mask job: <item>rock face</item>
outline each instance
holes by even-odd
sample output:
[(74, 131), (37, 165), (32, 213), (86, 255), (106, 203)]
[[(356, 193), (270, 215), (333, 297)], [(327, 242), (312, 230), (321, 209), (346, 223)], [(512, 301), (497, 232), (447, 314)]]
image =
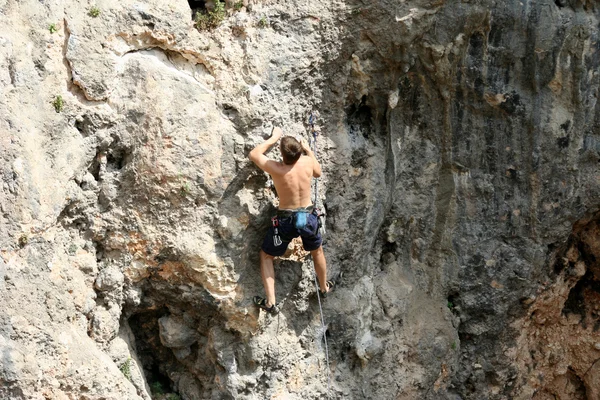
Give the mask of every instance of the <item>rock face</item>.
[[(28, 1), (0, 0), (0, 338), (0, 399), (149, 399), (177, 393), (182, 399), (597, 399), (600, 379), (600, 298), (598, 294), (600, 247), (600, 142), (598, 105), (599, 11), (593, 1), (353, 1), (228, 1), (223, 20), (214, 30), (199, 32), (193, 25), (193, 13), (219, 9), (212, 2), (103, 0), (95, 4), (66, 0)], [(324, 301), (322, 327), (310, 261), (297, 246), (276, 264), (278, 316), (259, 314), (250, 299), (262, 292), (257, 253), (277, 201), (271, 181), (246, 159), (249, 151), (278, 124), (289, 134), (308, 137), (307, 116), (319, 110), (318, 154), (324, 169), (317, 202), (327, 211), (325, 249), (331, 277), (344, 273), (335, 292)]]

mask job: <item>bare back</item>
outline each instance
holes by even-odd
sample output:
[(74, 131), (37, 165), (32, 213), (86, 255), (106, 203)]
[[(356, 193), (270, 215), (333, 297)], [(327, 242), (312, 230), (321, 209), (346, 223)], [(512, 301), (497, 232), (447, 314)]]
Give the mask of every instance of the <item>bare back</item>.
[(302, 155), (294, 165), (287, 165), (281, 162), (277, 168), (270, 172), (280, 201), (279, 209), (293, 209), (301, 207), (306, 207), (312, 204), (311, 199), (311, 179), (313, 175), (313, 161), (311, 157)]

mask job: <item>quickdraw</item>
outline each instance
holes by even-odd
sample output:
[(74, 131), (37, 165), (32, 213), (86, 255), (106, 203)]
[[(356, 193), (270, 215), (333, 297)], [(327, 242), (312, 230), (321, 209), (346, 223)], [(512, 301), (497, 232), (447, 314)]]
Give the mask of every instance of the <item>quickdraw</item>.
[(278, 231), (279, 221), (277, 216), (271, 218), (274, 233), (273, 238), (274, 247), (275, 246), (280, 246), (282, 243), (281, 237), (279, 236)]

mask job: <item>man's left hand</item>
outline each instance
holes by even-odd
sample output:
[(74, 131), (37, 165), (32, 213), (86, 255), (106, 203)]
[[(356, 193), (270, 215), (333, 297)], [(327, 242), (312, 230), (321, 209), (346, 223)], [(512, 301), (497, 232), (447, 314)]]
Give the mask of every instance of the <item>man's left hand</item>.
[(280, 139), (283, 134), (283, 131), (278, 127), (274, 127), (272, 131), (272, 135), (270, 139), (273, 143)]

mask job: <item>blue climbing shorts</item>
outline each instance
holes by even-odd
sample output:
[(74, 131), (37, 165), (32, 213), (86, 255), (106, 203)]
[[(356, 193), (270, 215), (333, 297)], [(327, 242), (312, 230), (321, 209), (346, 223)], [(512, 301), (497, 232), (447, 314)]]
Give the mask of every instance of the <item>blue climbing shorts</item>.
[[(290, 216), (277, 216), (278, 226), (274, 228), (273, 223), (265, 236), (261, 249), (267, 254), (276, 257), (282, 256), (286, 251), (288, 246), (292, 239), (300, 236), (302, 240), (303, 246), (306, 251), (312, 251), (318, 249), (322, 244), (322, 238), (318, 230), (318, 218), (315, 210), (312, 212), (295, 212)], [(298, 219), (306, 216), (306, 224), (299, 228), (296, 227)], [(277, 229), (277, 234), (281, 240), (275, 240), (275, 229)], [(298, 216), (298, 214), (306, 214), (303, 216)]]

